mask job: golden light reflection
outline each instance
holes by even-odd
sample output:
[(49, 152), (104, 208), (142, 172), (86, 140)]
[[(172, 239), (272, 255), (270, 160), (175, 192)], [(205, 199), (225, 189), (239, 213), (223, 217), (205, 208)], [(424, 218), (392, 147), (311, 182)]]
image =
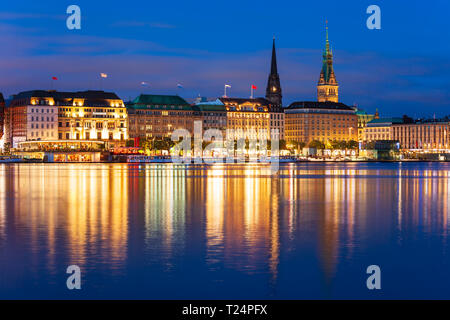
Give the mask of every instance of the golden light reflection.
[(167, 165), (157, 165), (143, 166), (141, 170), (144, 172), (145, 184), (144, 192), (145, 192), (144, 208), (145, 212), (145, 241), (147, 250), (153, 251), (162, 247), (161, 258), (169, 269), (173, 266), (169, 262), (175, 252), (183, 252), (185, 245), (186, 193), (186, 171), (182, 165), (177, 165), (169, 164)]
[(5, 241), (6, 235), (6, 230), (5, 232), (6, 226), (6, 212), (7, 210), (6, 205), (6, 201), (8, 190), (6, 183), (7, 182), (6, 175), (7, 165), (3, 164), (4, 165), (0, 165), (0, 240), (1, 242)]
[(206, 227), (207, 249), (208, 263), (215, 263), (219, 262), (219, 258), (216, 255), (222, 246), (223, 249), (224, 233), (224, 214), (226, 197), (225, 172), (222, 165), (215, 165), (207, 173), (208, 177), (206, 182), (207, 186), (206, 205)]
[[(128, 228), (128, 211), (127, 172), (100, 165), (89, 165), (75, 164), (62, 166), (46, 164), (38, 165), (18, 165), (14, 170), (15, 197), (13, 205), (16, 222), (29, 229), (30, 246), (38, 248), (45, 245), (47, 269), (51, 272), (57, 272), (55, 259), (58, 249), (64, 251), (69, 259), (68, 263), (76, 264), (81, 267), (86, 265), (89, 257), (104, 261), (114, 261), (113, 268), (125, 261), (127, 244)], [(30, 258), (37, 263), (41, 257), (37, 255)]]
[[(113, 261), (120, 264), (125, 262), (128, 237), (128, 175), (122, 166), (108, 167), (93, 165), (84, 166), (76, 164), (66, 166), (69, 170), (63, 170), (61, 174), (68, 174), (68, 182), (67, 191), (69, 195), (67, 204), (60, 204), (60, 212), (68, 211), (67, 220), (70, 256), (74, 264), (87, 264), (87, 257), (92, 257), (93, 252), (97, 253), (99, 259), (106, 261)], [(67, 210), (62, 209), (61, 205), (66, 206)]]

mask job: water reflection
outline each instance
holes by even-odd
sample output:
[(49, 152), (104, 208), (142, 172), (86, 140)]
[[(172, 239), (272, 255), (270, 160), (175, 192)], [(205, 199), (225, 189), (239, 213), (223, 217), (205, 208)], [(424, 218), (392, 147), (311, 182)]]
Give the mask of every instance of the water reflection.
[(143, 173), (144, 184), (143, 186), (144, 198), (136, 201), (144, 201), (144, 220), (145, 230), (144, 239), (146, 247), (145, 250), (149, 252), (155, 251), (159, 252), (158, 261), (166, 266), (169, 270), (173, 267), (171, 258), (174, 252), (183, 252), (185, 244), (186, 194), (186, 173), (181, 166), (176, 166), (171, 165), (159, 165), (147, 168), (140, 168)]
[[(319, 297), (339, 296), (340, 290), (350, 290), (340, 282), (361, 266), (355, 264), (368, 257), (383, 259), (374, 248), (387, 247), (399, 256), (389, 258), (399, 265), (410, 258), (402, 248), (411, 244), (426, 245), (431, 238), (438, 237), (437, 257), (445, 262), (447, 245), (450, 178), (447, 164), (290, 164), (282, 165), (277, 175), (271, 175), (269, 166), (216, 164), (211, 166), (102, 164), (94, 165), (0, 165), (0, 266), (5, 275), (0, 283), (10, 291), (15, 286), (27, 286), (20, 279), (42, 279), (41, 285), (52, 287), (58, 282), (57, 277), (67, 265), (75, 264), (104, 278), (143, 279), (150, 281), (168, 281), (165, 275), (170, 275), (171, 287), (176, 289), (177, 281), (184, 282), (187, 270), (177, 273), (184, 264), (198, 270), (206, 286), (220, 282), (227, 292), (242, 290), (251, 296), (250, 288), (259, 287), (263, 290), (258, 296), (296, 298), (299, 294), (292, 291), (292, 283), (307, 284), (303, 290), (310, 292), (317, 290)], [(142, 297), (158, 297), (158, 293), (148, 286), (142, 289)], [(186, 294), (197, 289), (183, 289)], [(220, 296), (216, 291), (208, 298)], [(6, 294), (0, 286), (0, 296)]]
[(3, 166), (0, 181), (4, 181), (0, 201), (0, 216), (9, 220), (6, 236), (18, 242), (9, 245), (24, 246), (27, 251), (26, 261), (31, 264), (30, 272), (45, 270), (52, 274), (57, 274), (61, 261), (56, 260), (59, 254), (64, 253), (67, 265), (76, 264), (83, 268), (88, 268), (90, 264), (106, 264), (113, 270), (120, 268), (126, 259), (128, 224), (128, 195), (127, 191), (128, 181), (127, 172), (121, 167), (113, 167), (69, 165), (65, 166), (37, 165), (17, 165), (15, 166)]

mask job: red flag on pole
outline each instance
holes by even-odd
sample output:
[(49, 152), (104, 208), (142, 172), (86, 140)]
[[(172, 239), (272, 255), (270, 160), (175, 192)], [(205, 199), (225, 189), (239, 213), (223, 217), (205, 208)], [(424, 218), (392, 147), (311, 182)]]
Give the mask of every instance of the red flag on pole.
[(53, 75), (52, 80), (58, 80), (58, 78), (54, 76)]
[(250, 87), (254, 90), (257, 90), (257, 86), (253, 85)]

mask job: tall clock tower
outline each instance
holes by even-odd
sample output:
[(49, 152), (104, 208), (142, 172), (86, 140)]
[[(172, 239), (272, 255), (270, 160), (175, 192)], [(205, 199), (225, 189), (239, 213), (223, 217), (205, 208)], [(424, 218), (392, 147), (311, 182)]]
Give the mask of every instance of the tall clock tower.
[(272, 56), (271, 63), (271, 69), (270, 74), (268, 80), (266, 92), (266, 99), (272, 102), (274, 106), (282, 107), (282, 92), (281, 88), (279, 75), (277, 69), (277, 65), (275, 45), (275, 37), (273, 40)]
[(325, 102), (329, 101), (334, 102), (338, 102), (338, 91), (339, 87), (334, 73), (333, 66), (333, 55), (330, 46), (328, 38), (328, 26), (326, 26), (326, 46), (323, 55), (323, 63), (317, 88), (318, 102)]

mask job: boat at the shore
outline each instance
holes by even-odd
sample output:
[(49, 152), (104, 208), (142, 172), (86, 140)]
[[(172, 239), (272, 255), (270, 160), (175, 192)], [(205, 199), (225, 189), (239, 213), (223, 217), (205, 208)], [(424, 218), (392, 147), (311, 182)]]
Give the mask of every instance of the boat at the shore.
[(127, 163), (171, 163), (172, 161), (171, 157), (165, 156), (156, 156), (136, 155), (129, 155), (131, 156), (127, 156)]
[(0, 163), (17, 163), (26, 162), (24, 158), (20, 156), (12, 155), (1, 155), (0, 158)]

